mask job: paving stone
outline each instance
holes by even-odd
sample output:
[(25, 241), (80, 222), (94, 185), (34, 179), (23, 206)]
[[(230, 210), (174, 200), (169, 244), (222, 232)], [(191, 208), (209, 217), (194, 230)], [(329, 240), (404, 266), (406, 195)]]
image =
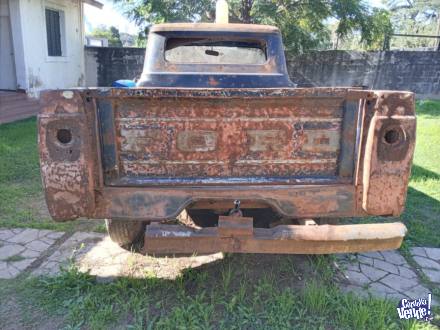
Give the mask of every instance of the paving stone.
[[(6, 240), (2, 241), (2, 245), (0, 248), (0, 278), (10, 279), (15, 277), (25, 270), (35, 261), (40, 257), (42, 253), (54, 243), (56, 239), (65, 234), (48, 230), (24, 229), (0, 229), (0, 232)], [(19, 258), (10, 258), (16, 256)]]
[(26, 243), (26, 248), (30, 249), (34, 251), (42, 252), (46, 250), (46, 249), (50, 247), (50, 245), (41, 241), (34, 241), (27, 244)]
[(366, 253), (360, 253), (359, 255), (367, 257), (372, 258), (383, 260), (384, 260), (384, 259), (383, 255), (379, 252), (370, 252)]
[(0, 240), (6, 241), (14, 235), (14, 233), (10, 230), (6, 229), (2, 229), (1, 231), (0, 229)]
[(49, 246), (53, 244), (55, 241), (56, 240), (47, 237), (46, 237), (39, 238), (39, 241), (41, 241), (49, 245)]
[(388, 273), (373, 267), (367, 265), (361, 264), (360, 266), (361, 272), (365, 275), (372, 281), (376, 281), (383, 277), (387, 275)]
[(346, 279), (352, 284), (363, 286), (370, 283), (371, 282), (370, 279), (363, 274), (358, 272), (348, 271), (346, 271), (345, 274)]
[(404, 292), (410, 289), (418, 284), (418, 280), (404, 278), (398, 275), (392, 274), (387, 275), (387, 276), (380, 280), (380, 282), (399, 292)]
[[(428, 292), (432, 294), (431, 290), (422, 285), (417, 285), (417, 286), (405, 292), (409, 299), (427, 298), (428, 296)], [(432, 305), (437, 307), (440, 306), (440, 302), (434, 297), (432, 297), (432, 302), (431, 300)]]
[(351, 271), (360, 272), (360, 270), (359, 263), (356, 261), (351, 261), (347, 259), (342, 259), (337, 263), (343, 271)]
[(51, 261), (50, 261), (42, 264), (40, 267), (33, 271), (33, 274), (38, 276), (39, 275), (46, 275), (51, 276), (56, 275), (59, 273), (61, 265), (62, 266), (64, 265), (57, 262)]
[(385, 271), (391, 273), (395, 274), (399, 274), (399, 272), (397, 266), (386, 261), (378, 260), (374, 260), (374, 267)]
[(106, 236), (103, 234), (97, 233), (81, 232), (77, 232), (68, 239), (71, 241), (75, 241), (79, 242), (89, 240), (100, 240), (104, 238)]
[(407, 296), (400, 293), (394, 292), (390, 293), (387, 293), (386, 295), (386, 299), (391, 300), (397, 303), (400, 302), (401, 299), (408, 298)]
[(411, 279), (417, 278), (417, 276), (415, 272), (409, 268), (404, 266), (398, 266), (399, 270), (399, 275), (406, 278)]
[(418, 256), (414, 256), (413, 258), (418, 265), (423, 268), (428, 268), (438, 270), (440, 271), (440, 264), (437, 262), (433, 260), (423, 257)]
[(424, 248), (425, 252), (426, 250), (427, 257), (429, 257), (431, 259), (438, 261), (440, 261), (440, 248)]
[(60, 238), (60, 237), (64, 235), (64, 233), (62, 232), (52, 232), (48, 234), (47, 233), (46, 237), (51, 239), (56, 240)]
[(25, 269), (31, 265), (34, 260), (35, 262), (36, 258), (28, 258), (30, 259), (26, 259), (19, 261), (10, 263), (10, 266), (12, 266), (21, 271)]
[(0, 270), (0, 279), (12, 279), (19, 275), (20, 271), (12, 267), (7, 267), (6, 269)]
[(20, 256), (27, 258), (35, 258), (37, 257), (42, 253), (28, 249), (25, 250), (25, 251), (20, 254)]
[(428, 277), (430, 281), (436, 283), (440, 284), (440, 271), (428, 269), (423, 268), (422, 270), (424, 274)]
[(415, 247), (410, 249), (410, 252), (412, 256), (418, 256), (427, 257), (427, 255), (425, 249), (422, 247)]
[(385, 261), (389, 262), (395, 265), (404, 265), (407, 263), (405, 259), (401, 254), (396, 251), (384, 251), (380, 253), (383, 255)]
[(17, 244), (7, 244), (0, 248), (0, 260), (5, 260), (10, 257), (20, 254), (26, 248), (21, 245)]
[(368, 265), (373, 266), (374, 262), (374, 260), (372, 258), (364, 256), (365, 255), (358, 255), (358, 257), (357, 258), (360, 263), (363, 263)]
[(26, 229), (20, 228), (12, 228), (14, 229), (10, 229), (14, 234), (18, 234), (25, 230)]
[(8, 238), (8, 242), (23, 244), (25, 244), (35, 240), (38, 238), (39, 230), (35, 229), (25, 229), (25, 230), (16, 235), (15, 235), (9, 239)]
[(58, 260), (62, 254), (62, 253), (59, 249), (55, 251), (54, 252), (53, 254), (49, 256), (47, 260), (52, 261)]
[(38, 238), (42, 238), (47, 236), (49, 234), (54, 232), (50, 230), (39, 230), (38, 234)]
[(391, 288), (390, 288), (383, 284), (378, 282), (374, 282), (369, 285), (368, 290), (373, 296), (377, 296), (379, 297), (386, 298), (388, 294), (396, 293), (396, 291)]
[(356, 295), (364, 298), (368, 298), (369, 296), (368, 291), (364, 289), (361, 287), (349, 284), (347, 285), (343, 285), (345, 286), (341, 287), (342, 292), (347, 293), (352, 293)]

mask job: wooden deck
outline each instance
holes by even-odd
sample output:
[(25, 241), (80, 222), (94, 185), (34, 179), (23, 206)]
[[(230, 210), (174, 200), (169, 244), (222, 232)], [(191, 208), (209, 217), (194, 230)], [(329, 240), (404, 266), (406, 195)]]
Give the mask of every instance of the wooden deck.
[(39, 112), (39, 100), (28, 97), (24, 92), (18, 92), (0, 91), (0, 124), (7, 123), (37, 115), (36, 114)]

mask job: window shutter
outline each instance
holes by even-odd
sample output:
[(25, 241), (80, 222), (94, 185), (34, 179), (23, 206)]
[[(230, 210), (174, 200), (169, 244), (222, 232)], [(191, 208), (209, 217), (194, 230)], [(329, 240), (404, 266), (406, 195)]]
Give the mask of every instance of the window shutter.
[(46, 19), (47, 40), (48, 52), (48, 56), (62, 56), (61, 39), (60, 13), (57, 11), (49, 9), (45, 9)]

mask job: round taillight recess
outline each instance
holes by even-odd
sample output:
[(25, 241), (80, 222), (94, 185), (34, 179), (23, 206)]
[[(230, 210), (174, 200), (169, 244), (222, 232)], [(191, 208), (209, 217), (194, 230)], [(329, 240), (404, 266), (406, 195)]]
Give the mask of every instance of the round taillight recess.
[(383, 138), (384, 143), (388, 144), (389, 145), (395, 145), (397, 144), (404, 139), (404, 134), (403, 130), (399, 127), (391, 127), (393, 128), (386, 129), (384, 133)]
[(69, 144), (72, 140), (72, 134), (70, 130), (68, 129), (58, 129), (56, 136), (59, 143), (64, 144)]

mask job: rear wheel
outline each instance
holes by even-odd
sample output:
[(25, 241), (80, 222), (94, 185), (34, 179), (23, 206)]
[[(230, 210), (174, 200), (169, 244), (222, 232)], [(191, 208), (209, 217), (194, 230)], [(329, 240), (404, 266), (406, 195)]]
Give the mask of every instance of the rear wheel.
[(144, 235), (146, 223), (141, 221), (125, 220), (119, 220), (105, 219), (107, 231), (112, 241), (116, 243), (122, 247), (129, 250), (136, 249), (142, 247), (142, 239)]

